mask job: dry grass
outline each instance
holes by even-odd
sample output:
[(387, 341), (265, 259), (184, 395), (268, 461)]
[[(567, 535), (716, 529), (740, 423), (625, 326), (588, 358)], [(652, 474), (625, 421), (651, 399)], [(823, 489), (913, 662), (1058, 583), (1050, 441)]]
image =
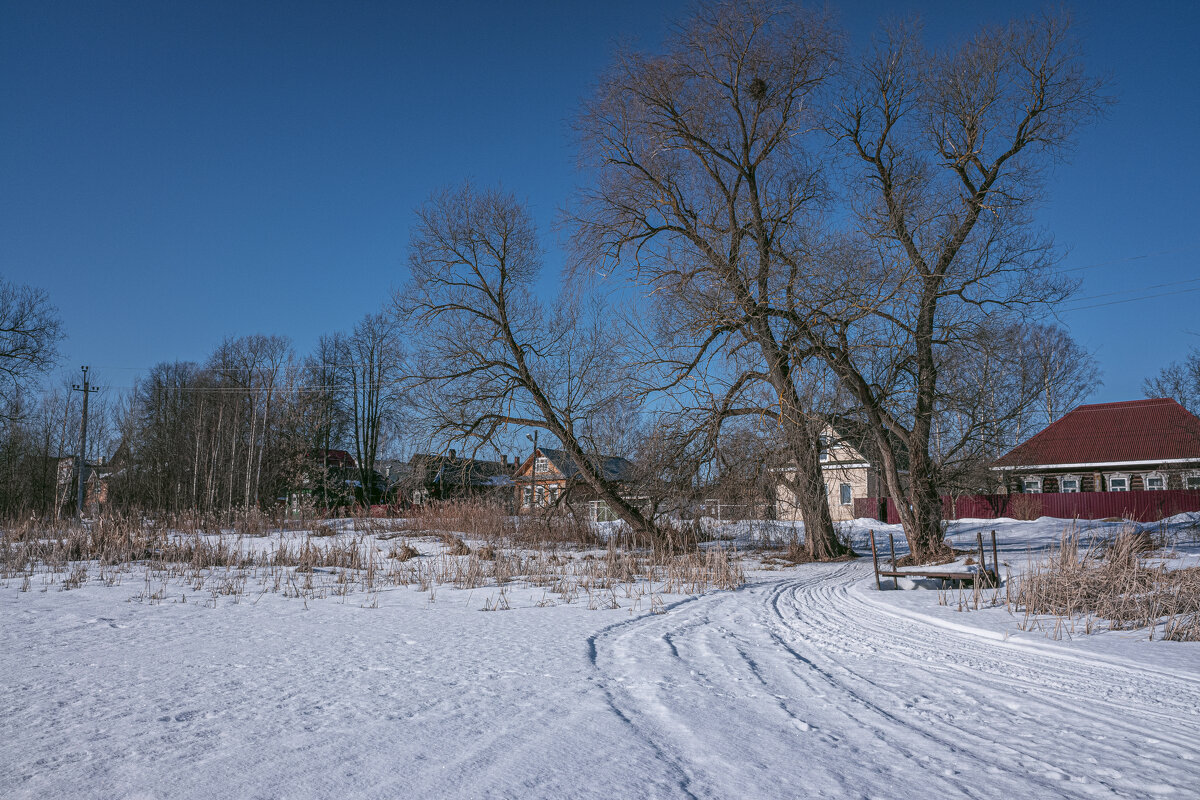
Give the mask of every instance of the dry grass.
[(407, 531), (412, 534), (440, 536), (449, 532), (474, 540), (492, 543), (508, 541), (515, 535), (517, 526), (514, 518), (508, 515), (498, 506), (482, 502), (449, 501), (417, 508), (406, 514)]
[[(76, 589), (88, 583), (118, 586), (130, 581), (141, 588), (132, 599), (150, 603), (185, 602), (199, 594), (205, 604), (242, 601), (271, 593), (307, 601), (365, 593), (364, 607), (377, 608), (379, 591), (409, 585), (426, 592), (434, 603), (439, 587), (501, 590), (501, 597), (488, 600), (490, 610), (508, 608), (507, 590), (515, 586), (542, 589), (541, 607), (584, 600), (589, 608), (626, 608), (662, 611), (661, 594), (697, 594), (713, 589), (735, 589), (745, 581), (738, 552), (720, 546), (702, 548), (682, 534), (675, 540), (650, 546), (627, 538), (602, 541), (593, 530), (568, 517), (514, 520), (499, 509), (462, 504), (423, 512), (405, 521), (356, 519), (349, 524), (310, 523), (307, 530), (288, 525), (263, 542), (260, 518), (247, 518), (244, 522), (193, 517), (177, 528), (180, 518), (109, 517), (84, 525), (72, 521), (32, 520), (0, 526), (0, 582), (20, 580), (20, 590)], [(421, 552), (412, 540), (431, 540)]]
[(1045, 563), (1033, 563), (1019, 580), (1011, 603), (1024, 614), (1022, 628), (1049, 629), (1054, 639), (1079, 630), (1087, 634), (1104, 626), (1113, 630), (1148, 629), (1151, 639), (1156, 630), (1161, 631), (1161, 638), (1180, 641), (1200, 641), (1200, 567), (1170, 569), (1165, 559), (1146, 559), (1165, 543), (1148, 532), (1127, 528), (1108, 539), (1095, 539), (1084, 548), (1075, 530), (1064, 532), (1060, 545)]
[(1017, 494), (1010, 497), (1007, 509), (1008, 515), (1014, 519), (1025, 521), (1035, 520), (1041, 515), (1042, 503), (1040, 496), (1033, 494)]

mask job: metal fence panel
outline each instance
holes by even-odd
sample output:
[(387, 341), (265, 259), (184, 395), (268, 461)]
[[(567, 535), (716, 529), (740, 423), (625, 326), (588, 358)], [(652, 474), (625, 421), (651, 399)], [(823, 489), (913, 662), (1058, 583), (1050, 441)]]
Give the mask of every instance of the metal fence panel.
[[(1129, 519), (1144, 522), (1156, 521), (1180, 513), (1200, 510), (1200, 490), (1167, 490), (1159, 491), (1104, 492), (999, 495), (943, 496), (943, 514), (946, 519), (1014, 517), (1028, 519), (1044, 516), (1059, 518), (1099, 519), (1114, 518)], [(854, 509), (856, 517), (882, 519), (882, 503), (873, 497), (855, 500)], [(894, 524), (900, 521), (892, 499), (887, 499), (886, 521)]]

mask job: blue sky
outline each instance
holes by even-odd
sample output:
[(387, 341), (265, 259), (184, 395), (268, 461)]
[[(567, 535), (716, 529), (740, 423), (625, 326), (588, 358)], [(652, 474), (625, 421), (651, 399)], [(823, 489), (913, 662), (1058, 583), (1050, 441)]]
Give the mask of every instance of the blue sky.
[[(304, 352), (324, 332), (349, 328), (365, 313), (378, 310), (404, 276), (407, 235), (413, 209), (435, 189), (467, 179), (501, 184), (528, 198), (544, 228), (551, 267), (559, 260), (550, 224), (578, 181), (568, 122), (619, 40), (632, 39), (652, 48), (687, 7), (686, 2), (360, 3), (2, 2), (0, 23), (0, 275), (47, 289), (66, 320), (63, 369), (89, 362), (109, 386), (129, 385), (138, 371), (162, 360), (201, 359), (226, 335), (284, 333)], [(1200, 93), (1194, 79), (1200, 72), (1200, 3), (1078, 3), (1074, 13), (1093, 69), (1111, 75), (1118, 103), (1105, 121), (1085, 131), (1069, 162), (1054, 168), (1042, 217), (1085, 284), (1062, 318), (1100, 360), (1106, 382), (1095, 401), (1138, 398), (1142, 380), (1200, 341), (1200, 281), (1181, 283), (1200, 276), (1200, 215), (1193, 187), (1200, 178)], [(882, 13), (920, 13), (932, 43), (1042, 7), (1042, 3), (864, 2), (829, 4), (856, 41), (864, 40)], [(1148, 295), (1152, 299), (1083, 308)]]

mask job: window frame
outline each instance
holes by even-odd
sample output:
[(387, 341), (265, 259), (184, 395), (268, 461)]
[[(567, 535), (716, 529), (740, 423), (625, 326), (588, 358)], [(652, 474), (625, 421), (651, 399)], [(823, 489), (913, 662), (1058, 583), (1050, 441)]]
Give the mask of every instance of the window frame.
[(839, 501), (841, 506), (849, 506), (853, 504), (853, 495), (852, 484), (841, 482), (839, 486)]
[[(1028, 476), (1022, 478), (1022, 494), (1043, 494), (1044, 484), (1043, 478), (1039, 476)], [(1030, 484), (1034, 484), (1036, 488), (1030, 490)]]
[[(1182, 485), (1185, 490), (1196, 491), (1200, 491), (1200, 470), (1186, 472), (1182, 477)], [(1189, 482), (1195, 482), (1195, 487), (1189, 487)]]
[[(1158, 470), (1143, 474), (1143, 491), (1165, 491), (1168, 487), (1168, 476), (1162, 472)], [(1151, 488), (1148, 482), (1152, 480), (1158, 480), (1162, 482), (1161, 487)]]
[[(1058, 481), (1059, 493), (1082, 493), (1082, 484), (1081, 479), (1078, 475), (1072, 474), (1067, 474), (1059, 477)], [(1071, 480), (1076, 486), (1072, 489), (1064, 489), (1064, 483)]]
[[(1105, 483), (1105, 490), (1111, 492), (1127, 492), (1131, 491), (1131, 477), (1129, 473), (1108, 473), (1104, 475)], [(1123, 488), (1113, 488), (1112, 483), (1115, 480), (1122, 481), (1124, 484)]]

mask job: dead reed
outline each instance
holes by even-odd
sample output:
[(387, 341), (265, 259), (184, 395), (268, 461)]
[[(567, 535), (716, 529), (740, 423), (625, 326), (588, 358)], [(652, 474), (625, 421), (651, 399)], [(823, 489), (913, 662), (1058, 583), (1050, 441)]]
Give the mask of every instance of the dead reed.
[[(91, 582), (115, 587), (132, 578), (143, 587), (132, 599), (147, 603), (186, 602), (188, 595), (201, 595), (206, 606), (272, 593), (305, 601), (367, 592), (363, 607), (378, 608), (378, 593), (383, 588), (413, 586), (428, 593), (433, 603), (440, 585), (464, 589), (528, 587), (543, 591), (538, 606), (569, 604), (585, 597), (589, 608), (664, 609), (661, 594), (694, 594), (716, 589), (735, 589), (745, 581), (738, 552), (721, 545), (702, 547), (684, 532), (663, 541), (639, 542), (625, 535), (606, 540), (580, 521), (561, 516), (516, 520), (497, 509), (462, 504), (427, 511), (406, 520), (357, 519), (316, 523), (303, 530), (291, 525), (263, 535), (261, 518), (236, 519), (123, 516), (106, 517), (89, 524), (57, 520), (28, 520), (0, 526), (0, 581), (19, 579), (21, 591), (32, 591), (35, 579), (41, 588), (75, 589)], [(493, 609), (509, 607), (506, 594), (490, 605)], [(418, 549), (412, 540), (435, 539)]]
[(1171, 568), (1168, 558), (1153, 556), (1164, 543), (1152, 533), (1127, 527), (1111, 537), (1093, 539), (1084, 547), (1076, 530), (1065, 531), (1056, 550), (1043, 562), (1032, 562), (1017, 582), (1012, 604), (1025, 614), (1021, 624), (1024, 629), (1047, 629), (1055, 639), (1079, 630), (1087, 634), (1104, 626), (1112, 630), (1148, 629), (1151, 639), (1158, 630), (1164, 640), (1200, 641), (1200, 567)]

